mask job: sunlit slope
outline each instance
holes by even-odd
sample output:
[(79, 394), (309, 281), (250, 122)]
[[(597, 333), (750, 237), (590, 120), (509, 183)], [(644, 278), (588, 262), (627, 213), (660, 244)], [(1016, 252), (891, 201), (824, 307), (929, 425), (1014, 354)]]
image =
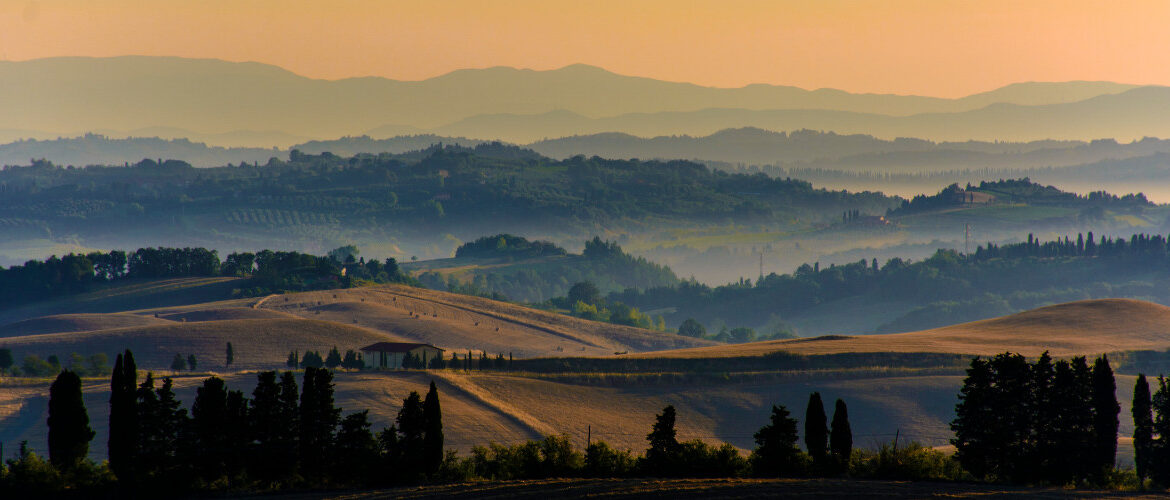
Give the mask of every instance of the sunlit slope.
[(638, 352), (712, 345), (713, 342), (636, 328), (584, 320), (564, 315), (482, 298), (397, 285), (379, 286), (273, 296), (258, 305), (263, 309), (291, 313), (299, 316), (367, 328), (414, 341), (428, 343), (450, 350), (513, 354), (518, 357), (549, 356), (603, 356), (621, 352)]
[(1009, 351), (1033, 356), (1049, 350), (1053, 356), (1084, 355), (1120, 351), (1170, 348), (1170, 307), (1132, 299), (1100, 299), (1073, 302), (1044, 307), (1007, 316), (915, 332), (859, 336), (833, 336), (687, 349), (639, 354), (643, 357), (670, 357), (701, 358), (763, 355), (779, 351), (802, 354), (830, 354), (854, 352), (931, 352), (987, 355)]
[(33, 353), (43, 358), (55, 354), (62, 359), (73, 351), (85, 355), (102, 352), (110, 356), (125, 349), (133, 350), (138, 367), (153, 369), (169, 367), (175, 355), (195, 355), (202, 369), (225, 370), (226, 343), (233, 343), (234, 359), (231, 369), (250, 369), (282, 367), (289, 352), (312, 350), (324, 353), (335, 345), (343, 352), (347, 349), (356, 349), (375, 342), (404, 340), (398, 337), (359, 327), (324, 321), (297, 318), (292, 319), (248, 319), (194, 322), (169, 322), (165, 324), (82, 332), (72, 332), (31, 335), (3, 338), (2, 346), (12, 349), (19, 358)]
[(99, 286), (95, 291), (7, 308), (0, 304), (0, 325), (49, 315), (85, 313), (107, 313), (129, 311), (151, 308), (172, 307), (204, 303), (230, 298), (232, 288), (239, 288), (241, 279), (229, 277), (208, 277), (204, 278), (178, 278), (147, 280), (129, 280), (111, 285)]

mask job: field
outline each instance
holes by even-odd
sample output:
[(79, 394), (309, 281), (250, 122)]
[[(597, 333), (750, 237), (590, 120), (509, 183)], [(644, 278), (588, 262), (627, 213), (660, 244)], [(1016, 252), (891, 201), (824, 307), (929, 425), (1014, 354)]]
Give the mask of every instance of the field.
[(922, 352), (988, 355), (1010, 351), (1032, 356), (1048, 351), (1054, 356), (1088, 355), (1131, 350), (1164, 350), (1170, 348), (1170, 307), (1131, 299), (1104, 299), (1080, 301), (1044, 307), (1008, 316), (916, 332), (878, 335), (850, 336), (841, 335), (718, 346), (633, 355), (644, 357), (686, 357), (695, 358), (757, 356), (779, 351), (801, 354), (831, 354), (857, 352), (894, 352), (909, 353)]
[[(195, 354), (200, 361), (197, 373), (174, 373), (182, 400), (190, 405), (196, 385), (209, 374), (220, 374), (232, 388), (251, 392), (257, 370), (281, 368), (290, 350), (354, 349), (378, 341), (426, 342), (457, 352), (511, 353), (518, 358), (712, 358), (758, 356), (780, 351), (799, 354), (934, 353), (991, 354), (1011, 350), (1033, 355), (1049, 349), (1058, 356), (1170, 347), (1170, 308), (1133, 300), (1094, 300), (1052, 306), (1006, 317), (919, 332), (868, 336), (839, 336), (730, 345), (584, 320), (485, 299), (393, 285), (198, 303), (166, 299), (169, 288), (200, 290), (223, 283), (186, 282), (133, 285), (82, 296), (77, 307), (109, 312), (70, 313), (66, 302), (6, 311), (9, 317), (46, 311), (48, 316), (18, 317), (0, 328), (0, 346), (11, 348), (17, 356), (104, 352), (111, 354), (128, 347), (134, 351), (140, 370), (167, 376), (174, 354)], [(932, 446), (947, 446), (961, 370), (914, 370), (882, 365), (857, 368), (725, 373), (511, 373), (444, 370), (336, 373), (336, 402), (348, 412), (369, 409), (375, 431), (392, 424), (404, 397), (435, 380), (442, 396), (447, 446), (465, 453), (473, 446), (492, 442), (513, 444), (551, 434), (565, 434), (579, 447), (591, 438), (640, 453), (655, 414), (668, 404), (678, 407), (679, 438), (730, 443), (744, 451), (754, 447), (752, 433), (766, 422), (771, 404), (782, 404), (800, 415), (810, 392), (819, 390), (826, 401), (845, 400), (849, 405), (856, 445), (870, 449), (897, 436)], [(0, 379), (0, 443), (29, 440), (34, 449), (43, 451), (48, 379)], [(90, 379), (85, 384), (85, 399), (97, 435), (90, 456), (104, 458), (108, 387), (105, 379)], [(1119, 463), (1131, 461), (1130, 426), (1123, 417)], [(1126, 416), (1132, 376), (1118, 379), (1118, 395)], [(230, 367), (224, 364), (224, 346), (232, 341), (236, 360)]]
[(852, 480), (840, 479), (550, 479), (546, 480), (467, 483), (376, 491), (312, 495), (289, 495), (281, 498), (316, 498), (370, 500), (391, 498), (417, 500), (457, 496), (483, 498), (533, 499), (560, 498), (593, 498), (598, 497), (620, 499), (663, 498), (805, 498), (812, 499), (861, 497), (870, 498), (945, 498), (1112, 499), (1123, 498), (1135, 500), (1161, 498), (1165, 495), (1106, 491), (1027, 488), (980, 484)]

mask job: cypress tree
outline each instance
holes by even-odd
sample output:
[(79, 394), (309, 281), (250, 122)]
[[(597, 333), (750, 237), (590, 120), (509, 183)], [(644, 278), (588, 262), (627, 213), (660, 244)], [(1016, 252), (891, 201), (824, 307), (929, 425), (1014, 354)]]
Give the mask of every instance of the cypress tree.
[(1050, 355), (1046, 350), (1032, 367), (1032, 396), (1027, 406), (1032, 420), (1032, 454), (1029, 476), (1033, 478), (1051, 477), (1054, 473), (1054, 469), (1061, 466), (1053, 461), (1059, 458), (1059, 437), (1054, 426), (1060, 417), (1060, 408), (1055, 404), (1053, 388), (1055, 373)]
[(282, 375), (280, 380), (276, 421), (280, 422), (275, 434), (272, 448), (276, 458), (273, 465), (274, 474), (281, 476), (290, 476), (296, 472), (299, 429), (299, 391), (295, 376), (291, 371), (285, 371)]
[(828, 434), (827, 419), (819, 392), (812, 392), (806, 408), (805, 423), (805, 433), (804, 438), (807, 450), (816, 462), (820, 462), (827, 456)]
[(1153, 435), (1158, 436), (1152, 441), (1151, 452), (1147, 466), (1147, 470), (1152, 480), (1161, 485), (1170, 484), (1170, 461), (1167, 453), (1168, 449), (1167, 442), (1170, 438), (1170, 394), (1164, 377), (1158, 376), (1158, 388), (1150, 399), (1154, 417), (1152, 425)]
[(672, 404), (663, 409), (662, 413), (658, 414), (650, 432), (647, 436), (649, 446), (644, 456), (647, 472), (656, 475), (669, 475), (673, 472), (672, 468), (678, 460), (680, 445), (677, 439), (677, 432), (675, 428), (676, 418), (676, 411)]
[(280, 417), (280, 390), (274, 370), (258, 373), (257, 384), (252, 393), (249, 412), (250, 418), (248, 423), (250, 439), (255, 442), (254, 457), (249, 471), (264, 479), (271, 480), (277, 479), (283, 473), (278, 466), (280, 452), (277, 448), (278, 436), (285, 424)]
[(1112, 470), (1115, 463), (1120, 407), (1116, 397), (1115, 377), (1108, 360), (1107, 356), (1103, 355), (1094, 362), (1092, 373), (1092, 388), (1093, 434), (1095, 442), (1094, 465), (1099, 479), (1108, 471)]
[(435, 383), (432, 380), (423, 404), (423, 417), (425, 424), (425, 430), (423, 446), (427, 473), (432, 475), (437, 473), (442, 464), (444, 453), (443, 449), (444, 441), (441, 407)]
[(956, 448), (956, 456), (963, 468), (978, 478), (985, 478), (992, 474), (995, 468), (995, 451), (989, 423), (993, 418), (989, 402), (993, 377), (990, 362), (977, 357), (972, 360), (959, 393), (959, 400), (955, 410), (956, 416), (950, 426), (955, 435), (951, 442)]
[(226, 347), (225, 366), (230, 366), (234, 361), (234, 350), (231, 342), (227, 342)]
[(763, 427), (753, 435), (757, 446), (752, 455), (752, 465), (755, 473), (762, 476), (773, 477), (789, 475), (796, 472), (800, 451), (797, 445), (799, 439), (796, 420), (790, 417), (788, 410), (783, 406), (773, 405), (769, 424)]
[(162, 425), (165, 425), (159, 398), (154, 386), (153, 374), (149, 371), (142, 384), (138, 387), (136, 396), (137, 400), (138, 419), (140, 426), (138, 441), (139, 457), (138, 469), (141, 480), (158, 474), (157, 467), (164, 461), (167, 450), (161, 442)]
[(137, 453), (138, 439), (137, 404), (137, 376), (135, 363), (131, 351), (127, 350), (116, 358), (115, 367), (111, 380), (110, 413), (108, 451), (111, 470), (122, 484), (131, 484), (136, 480), (134, 467), (138, 460)]
[(841, 399), (836, 399), (834, 414), (831, 424), (830, 441), (830, 450), (833, 457), (842, 470), (847, 470), (850, 463), (853, 442), (851, 428), (848, 417), (848, 411), (845, 402)]
[(173, 488), (180, 481), (189, 479), (189, 474), (179, 474), (182, 467), (179, 458), (191, 457), (190, 443), (183, 439), (189, 428), (187, 411), (177, 398), (173, 390), (173, 380), (169, 377), (163, 379), (162, 387), (156, 391), (159, 423), (156, 445), (163, 451), (160, 462), (154, 466)]
[(336, 459), (333, 465), (335, 469), (334, 477), (351, 480), (365, 480), (370, 474), (377, 462), (378, 444), (370, 429), (371, 425), (368, 419), (368, 410), (349, 414), (341, 421), (336, 438)]
[(87, 456), (89, 443), (96, 433), (89, 427), (89, 420), (82, 395), (80, 377), (69, 369), (61, 372), (51, 386), (48, 409), (48, 436), (50, 462), (60, 470), (70, 469)]
[(1135, 469), (1139, 479), (1143, 480), (1148, 477), (1153, 453), (1153, 421), (1150, 390), (1148, 382), (1144, 374), (1139, 374), (1134, 387), (1132, 409), (1131, 413), (1133, 418), (1134, 428)]
[(251, 431), (249, 424), (248, 401), (240, 390), (228, 391), (226, 400), (225, 425), (223, 432), (225, 436), (225, 456), (226, 468), (229, 478), (236, 477), (242, 473), (250, 451)]

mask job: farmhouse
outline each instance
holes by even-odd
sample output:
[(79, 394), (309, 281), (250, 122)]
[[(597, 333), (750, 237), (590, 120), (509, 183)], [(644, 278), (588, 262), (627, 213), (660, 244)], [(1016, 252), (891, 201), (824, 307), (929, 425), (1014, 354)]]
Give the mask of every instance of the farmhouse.
[(366, 369), (395, 369), (402, 368), (403, 358), (408, 354), (427, 363), (432, 359), (443, 356), (444, 350), (428, 344), (416, 343), (379, 342), (360, 349)]

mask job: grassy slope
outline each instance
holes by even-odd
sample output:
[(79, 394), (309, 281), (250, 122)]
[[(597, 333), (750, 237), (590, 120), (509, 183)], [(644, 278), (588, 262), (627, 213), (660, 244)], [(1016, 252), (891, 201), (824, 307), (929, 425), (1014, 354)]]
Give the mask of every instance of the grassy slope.
[(1085, 355), (1128, 350), (1153, 349), (1162, 350), (1170, 347), (1170, 307), (1131, 299), (1103, 299), (1073, 302), (1044, 307), (1008, 316), (916, 332), (858, 336), (837, 336), (762, 342), (636, 354), (642, 357), (682, 357), (697, 358), (764, 355), (771, 352), (782, 351), (803, 354), (825, 354), (849, 352), (934, 352), (988, 355), (1008, 351), (1035, 356), (1048, 349), (1054, 356)]

